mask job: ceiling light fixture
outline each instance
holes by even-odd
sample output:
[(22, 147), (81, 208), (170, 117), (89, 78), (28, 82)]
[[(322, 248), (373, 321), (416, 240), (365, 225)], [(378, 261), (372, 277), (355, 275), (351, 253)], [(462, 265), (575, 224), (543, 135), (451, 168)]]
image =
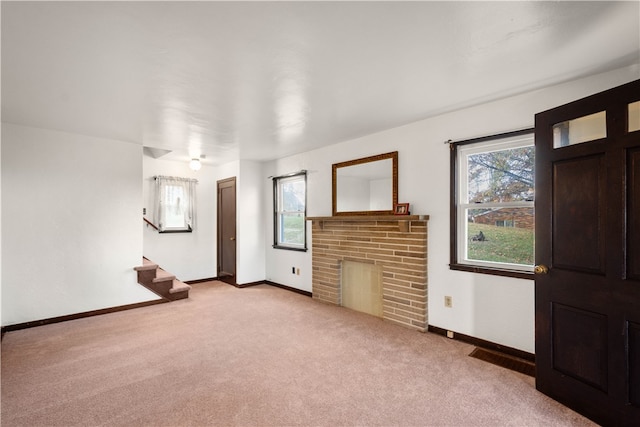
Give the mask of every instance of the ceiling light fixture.
[(201, 164), (200, 159), (194, 158), (189, 162), (189, 166), (191, 170), (196, 171), (200, 170), (201, 166)]

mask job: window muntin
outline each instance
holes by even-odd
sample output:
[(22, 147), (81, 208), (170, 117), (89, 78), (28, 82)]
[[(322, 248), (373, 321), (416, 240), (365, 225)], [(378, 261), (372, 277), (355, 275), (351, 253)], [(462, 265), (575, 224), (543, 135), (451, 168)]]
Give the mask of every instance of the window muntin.
[(493, 270), (527, 273), (532, 271), (534, 262), (534, 159), (533, 132), (519, 132), (454, 144), (455, 168), (457, 188), (453, 188), (454, 216), (456, 220), (452, 222), (452, 238), (456, 247), (452, 251), (452, 268), (477, 271), (478, 267), (489, 272)]
[(294, 175), (274, 178), (274, 248), (298, 250), (306, 251), (306, 173), (302, 172)]

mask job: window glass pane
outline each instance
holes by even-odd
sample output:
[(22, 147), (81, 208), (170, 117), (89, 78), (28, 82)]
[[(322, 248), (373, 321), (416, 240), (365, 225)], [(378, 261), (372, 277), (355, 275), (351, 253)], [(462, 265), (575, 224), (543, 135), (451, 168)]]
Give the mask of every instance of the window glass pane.
[(534, 211), (532, 207), (506, 207), (490, 209), (466, 209), (467, 227), (467, 259), (479, 261), (507, 263), (513, 264), (534, 265)]
[(304, 211), (305, 197), (305, 182), (299, 179), (295, 181), (284, 181), (281, 186), (282, 202), (282, 211), (289, 212), (295, 212)]
[(164, 227), (167, 228), (185, 227), (185, 217), (186, 207), (184, 193), (184, 188), (181, 186), (177, 186), (167, 185), (165, 188), (165, 198), (166, 202), (165, 207), (165, 223)]
[(532, 201), (534, 196), (534, 146), (524, 147), (485, 152), (469, 155), (467, 159), (468, 182), (467, 186), (469, 203), (507, 202), (518, 201)]
[(628, 131), (631, 132), (640, 130), (640, 101), (637, 101), (628, 105)]
[(604, 138), (607, 136), (606, 129), (606, 110), (601, 112), (559, 123), (553, 126), (553, 132), (554, 148), (559, 148)]
[(280, 217), (281, 230), (280, 243), (294, 245), (304, 245), (305, 239), (304, 215), (300, 213), (282, 213)]

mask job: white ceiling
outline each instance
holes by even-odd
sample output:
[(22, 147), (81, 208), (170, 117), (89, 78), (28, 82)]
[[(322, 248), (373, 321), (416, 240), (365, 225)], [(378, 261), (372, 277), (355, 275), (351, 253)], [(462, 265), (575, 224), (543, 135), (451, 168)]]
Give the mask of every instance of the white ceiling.
[(2, 2), (2, 121), (126, 141), (174, 152), (162, 158), (186, 160), (204, 153), (207, 163), (219, 164), (238, 159), (268, 160), (347, 140), (442, 113), (640, 62), (640, 2), (120, 2)]

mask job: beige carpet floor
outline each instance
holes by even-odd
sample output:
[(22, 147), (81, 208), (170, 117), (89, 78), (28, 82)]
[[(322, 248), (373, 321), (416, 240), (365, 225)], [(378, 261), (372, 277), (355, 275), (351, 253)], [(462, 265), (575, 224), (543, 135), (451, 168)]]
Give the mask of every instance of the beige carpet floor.
[(2, 426), (442, 426), (591, 426), (589, 421), (536, 391), (533, 378), (467, 356), (474, 347), (433, 334), (408, 330), (368, 315), (316, 302), (310, 298), (267, 285), (238, 289), (216, 281), (194, 285), (189, 299), (127, 311), (7, 333), (2, 341), (1, 414)]

